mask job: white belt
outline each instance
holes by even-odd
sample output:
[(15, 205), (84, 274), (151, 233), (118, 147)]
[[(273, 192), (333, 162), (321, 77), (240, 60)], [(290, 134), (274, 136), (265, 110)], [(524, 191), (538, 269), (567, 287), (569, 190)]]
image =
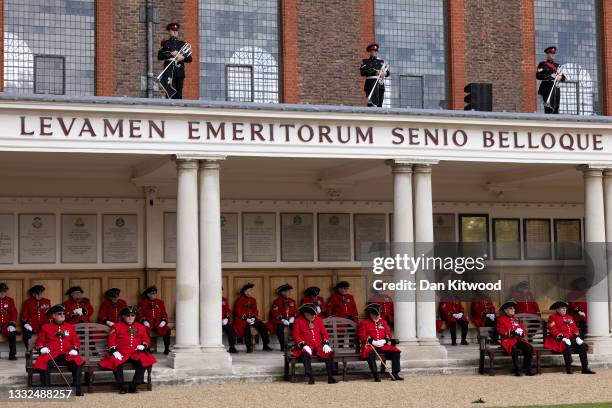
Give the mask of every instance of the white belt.
[(376, 79), (380, 77), (377, 76), (370, 76), (366, 77), (366, 79)]

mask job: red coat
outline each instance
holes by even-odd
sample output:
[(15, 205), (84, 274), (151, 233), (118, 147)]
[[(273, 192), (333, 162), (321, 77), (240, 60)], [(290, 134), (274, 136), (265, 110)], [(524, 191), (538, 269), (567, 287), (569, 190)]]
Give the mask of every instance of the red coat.
[(563, 352), (567, 346), (565, 342), (557, 340), (559, 337), (567, 338), (573, 341), (576, 337), (580, 336), (580, 332), (574, 321), (573, 317), (569, 314), (562, 316), (557, 313), (549, 316), (547, 327), (548, 333), (544, 342), (544, 347), (559, 353)]
[(445, 322), (449, 324), (456, 322), (456, 320), (452, 315), (458, 313), (464, 313), (460, 320), (468, 321), (467, 317), (465, 314), (463, 306), (459, 301), (452, 299), (445, 299), (440, 302), (439, 309), (440, 318)]
[(276, 331), (278, 325), (283, 324), (282, 319), (288, 320), (292, 317), (295, 318), (297, 314), (297, 306), (295, 300), (289, 298), (285, 298), (282, 296), (278, 296), (273, 303), (270, 311), (271, 319), (267, 324), (270, 331)]
[[(575, 300), (568, 302), (569, 307), (568, 308), (568, 312), (574, 319), (577, 324), (581, 322), (587, 323), (587, 302), (580, 300)], [(580, 315), (579, 312), (583, 312), (584, 316)]]
[(301, 301), (301, 305), (309, 303), (316, 305), (314, 306), (319, 306), (321, 310), (319, 313), (322, 316), (326, 316), (326, 306), (324, 300), (321, 296), (311, 297), (313, 296), (304, 296)]
[(534, 314), (540, 316), (541, 314), (539, 306), (531, 292), (527, 291), (528, 292), (513, 292), (513, 298), (517, 304), (515, 311), (517, 314), (521, 313), (525, 313)]
[(293, 336), (295, 343), (292, 353), (293, 357), (298, 357), (303, 353), (307, 353), (299, 346), (303, 344), (310, 347), (314, 355), (318, 356), (324, 359), (328, 359), (333, 353), (325, 353), (322, 351), (323, 345), (329, 343), (329, 335), (324, 325), (323, 319), (317, 315), (312, 322), (311, 322), (302, 316), (296, 318), (293, 327)]
[(374, 346), (368, 341), (373, 340), (380, 340), (385, 339), (387, 340), (387, 344), (377, 348), (377, 351), (390, 351), (401, 352), (400, 349), (390, 344), (391, 334), (389, 327), (386, 321), (382, 318), (375, 322), (370, 318), (363, 320), (359, 323), (359, 328), (358, 333), (361, 346), (360, 355), (362, 359), (367, 359), (370, 352)]
[(496, 315), (496, 311), (495, 307), (493, 303), (490, 299), (480, 299), (471, 303), (471, 319), (477, 327), (487, 327), (487, 314), (492, 314)]
[(384, 319), (392, 326), (394, 322), (394, 304), (392, 298), (389, 296), (385, 295), (383, 296), (378, 296), (374, 298), (370, 299), (369, 303), (374, 303), (380, 305), (381, 314), (380, 316)]
[[(139, 314), (137, 318), (143, 324), (146, 320), (151, 326), (147, 328), (147, 332), (150, 336), (153, 331), (159, 336), (163, 336), (171, 330), (167, 323), (168, 317), (164, 303), (162, 300), (158, 299), (151, 300), (147, 298), (140, 301), (138, 305), (139, 310)], [(162, 327), (158, 326), (163, 320), (166, 324)]]
[(350, 319), (356, 322), (358, 321), (358, 313), (356, 304), (353, 296), (349, 294), (345, 295), (341, 295), (338, 293), (333, 293), (330, 297), (328, 301), (327, 308), (327, 312), (329, 316), (333, 316)]
[[(130, 359), (140, 361), (143, 367), (147, 367), (151, 366), (157, 362), (156, 358), (148, 351), (151, 341), (147, 333), (147, 328), (143, 325), (137, 322), (129, 325), (122, 321), (114, 325), (109, 334), (107, 342), (108, 353), (104, 357), (99, 363), (100, 367), (112, 370), (114, 371), (120, 365), (126, 362)], [(116, 350), (123, 356), (120, 361), (112, 355)], [(140, 344), (146, 345), (145, 350), (141, 351), (136, 348)]]
[(18, 312), (13, 299), (7, 296), (0, 299), (0, 331), (3, 336), (8, 336), (8, 326), (11, 325), (16, 328), (16, 324), (18, 315)]
[(51, 306), (49, 299), (41, 298), (40, 300), (30, 297), (24, 301), (21, 311), (21, 316), (22, 326), (26, 324), (26, 323), (31, 325), (34, 333), (38, 333), (42, 325), (48, 322), (47, 311)]
[[(527, 335), (527, 331), (520, 319), (514, 316), (512, 318), (504, 314), (504, 315), (498, 317), (497, 322), (497, 331), (499, 334), (501, 341), (501, 347), (507, 354), (512, 355), (512, 347), (518, 342), (528, 342), (525, 336)], [(523, 330), (523, 336), (512, 332), (519, 328)]]
[(66, 361), (74, 361), (78, 366), (82, 365), (86, 362), (78, 355), (73, 356), (68, 353), (73, 349), (79, 350), (80, 346), (80, 342), (74, 326), (69, 323), (64, 323), (60, 325), (50, 322), (43, 325), (40, 330), (34, 347), (39, 350), (45, 346), (51, 351), (47, 354), (42, 354), (38, 356), (34, 364), (33, 368), (43, 371), (47, 370), (48, 362), (52, 356), (53, 360), (62, 355), (66, 354)]
[(114, 303), (109, 299), (105, 299), (101, 305), (98, 315), (98, 322), (105, 325), (108, 320), (116, 324), (120, 319), (119, 313), (123, 308), (127, 307), (126, 301), (122, 299), (118, 299), (116, 303)]
[(230, 307), (228, 302), (226, 298), (224, 297), (222, 297), (222, 319), (227, 318), (228, 318), (230, 321), (232, 316)]
[[(90, 318), (93, 314), (93, 307), (90, 302), (88, 298), (81, 298), (78, 302), (72, 299), (69, 299), (63, 302), (63, 304), (66, 309), (66, 318), (67, 322), (72, 324), (85, 323), (90, 323)], [(81, 308), (83, 315), (78, 315), (73, 313), (73, 311), (78, 308)]]
[(254, 318), (259, 321), (259, 315), (256, 298), (252, 297), (248, 297), (244, 295), (240, 295), (236, 300), (234, 306), (234, 317), (232, 324), (237, 336), (241, 337), (245, 335), (245, 330), (247, 325), (246, 318)]

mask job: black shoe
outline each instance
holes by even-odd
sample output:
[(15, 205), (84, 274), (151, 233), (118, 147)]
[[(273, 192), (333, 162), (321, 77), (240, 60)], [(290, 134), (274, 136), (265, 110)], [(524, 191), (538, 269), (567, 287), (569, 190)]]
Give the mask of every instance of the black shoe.
[(138, 393), (138, 386), (134, 384), (130, 384), (128, 391), (130, 393)]
[(264, 350), (262, 351), (273, 351), (273, 349), (266, 344), (264, 344), (262, 349)]
[(573, 374), (573, 371), (571, 367), (566, 367), (565, 371), (567, 375), (568, 374)]
[(9, 360), (13, 361), (18, 359), (17, 358), (15, 355), (9, 355), (8, 361)]
[(309, 376), (308, 383), (310, 385), (311, 385), (315, 384), (315, 380), (313, 376)]
[(128, 391), (128, 387), (124, 385), (121, 385), (120, 387), (119, 394), (126, 394)]
[(238, 350), (233, 346), (231, 346), (228, 351), (230, 353), (238, 353)]
[(375, 377), (374, 381), (377, 382), (381, 382), (381, 378), (379, 377)]
[(170, 349), (165, 349), (163, 353), (164, 355), (168, 355), (170, 353)]
[(469, 344), (466, 340), (462, 340), (461, 343), (461, 345), (468, 345)]
[(454, 341), (450, 344), (453, 346), (457, 346), (457, 345), (456, 341)]
[(83, 392), (82, 391), (80, 388), (80, 387), (75, 389), (75, 396), (84, 396)]
[(253, 353), (253, 348), (247, 348), (247, 351), (245, 352), (249, 353)]
[(535, 376), (536, 374), (536, 373), (530, 370), (526, 370), (525, 373), (526, 376)]
[(335, 379), (336, 378), (331, 377), (328, 377), (328, 384), (335, 384), (339, 382)]
[(593, 371), (589, 368), (584, 368), (586, 369), (582, 369), (581, 373), (584, 374), (595, 374), (597, 373)]
[(398, 374), (393, 374), (394, 380), (397, 381), (402, 381), (405, 379), (402, 377)]

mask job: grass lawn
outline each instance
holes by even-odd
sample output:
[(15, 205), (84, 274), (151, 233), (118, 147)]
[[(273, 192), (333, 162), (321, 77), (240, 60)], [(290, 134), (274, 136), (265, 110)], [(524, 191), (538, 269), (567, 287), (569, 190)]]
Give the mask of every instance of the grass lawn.
[(579, 404), (547, 405), (537, 405), (523, 406), (505, 407), (508, 408), (612, 408), (612, 402), (603, 402), (601, 403), (591, 403)]

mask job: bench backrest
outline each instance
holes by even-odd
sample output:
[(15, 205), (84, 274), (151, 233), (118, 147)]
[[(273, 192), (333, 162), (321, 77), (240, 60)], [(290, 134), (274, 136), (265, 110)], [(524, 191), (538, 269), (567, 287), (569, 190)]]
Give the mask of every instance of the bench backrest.
[[(359, 353), (358, 327), (357, 323), (345, 318), (335, 317), (327, 317), (323, 321), (330, 338), (330, 345), (337, 353), (342, 350), (344, 350)], [(285, 355), (290, 354), (295, 343), (294, 341), (292, 332), (289, 330), (285, 337)]]
[[(526, 337), (530, 343), (538, 344), (543, 343), (545, 335), (544, 331), (542, 330), (543, 322), (540, 316), (533, 314), (522, 313), (516, 315), (522, 322), (526, 330)], [(480, 327), (478, 337), (481, 350), (485, 347), (486, 343), (490, 342), (494, 329), (493, 327)]]

